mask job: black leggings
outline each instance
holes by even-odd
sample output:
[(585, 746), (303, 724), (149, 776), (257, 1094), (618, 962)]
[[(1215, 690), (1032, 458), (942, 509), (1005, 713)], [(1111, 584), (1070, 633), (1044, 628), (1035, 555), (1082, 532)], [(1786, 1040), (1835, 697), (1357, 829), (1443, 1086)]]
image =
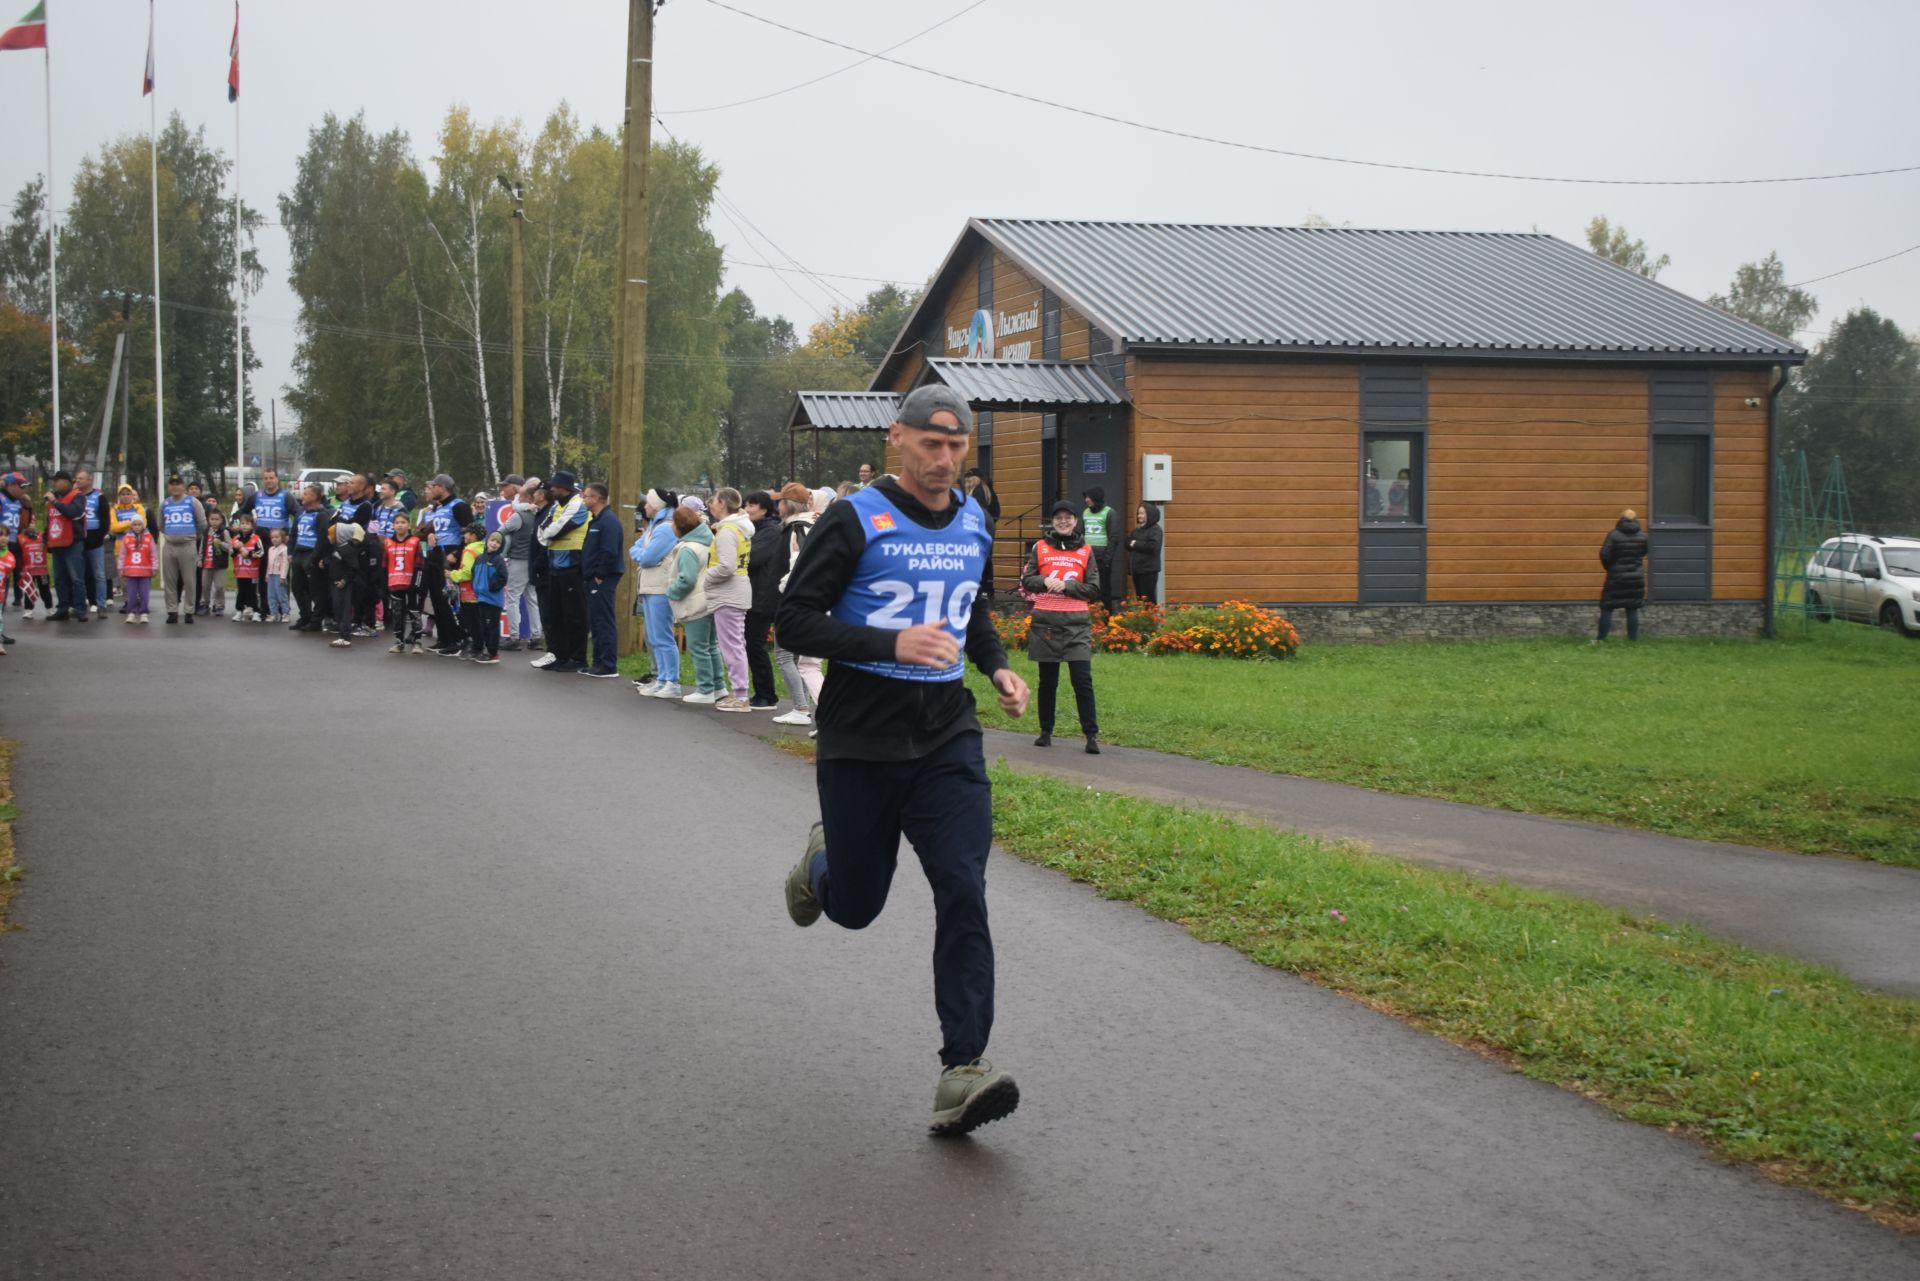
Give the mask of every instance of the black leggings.
[[(1094, 690), (1090, 660), (1076, 660), (1067, 662), (1082, 734), (1094, 738), (1098, 732)], [(1042, 734), (1051, 734), (1054, 725), (1060, 662), (1039, 662), (1038, 719)]]
[(1158, 570), (1134, 571), (1131, 575), (1135, 595), (1145, 602), (1154, 602), (1157, 594), (1157, 582), (1159, 575)]

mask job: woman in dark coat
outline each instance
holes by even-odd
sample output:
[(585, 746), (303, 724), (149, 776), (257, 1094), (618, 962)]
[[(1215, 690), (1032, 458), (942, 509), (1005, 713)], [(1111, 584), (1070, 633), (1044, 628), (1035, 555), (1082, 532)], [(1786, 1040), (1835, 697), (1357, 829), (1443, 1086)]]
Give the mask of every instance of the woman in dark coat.
[(1022, 569), (1021, 584), (1034, 598), (1030, 619), (1028, 656), (1039, 665), (1038, 716), (1041, 731), (1035, 746), (1050, 746), (1054, 720), (1060, 663), (1068, 665), (1087, 754), (1098, 754), (1096, 709), (1091, 668), (1091, 618), (1089, 602), (1100, 598), (1099, 571), (1091, 549), (1085, 543), (1073, 505), (1061, 500), (1051, 510), (1049, 532), (1036, 542)]
[(1149, 603), (1156, 600), (1163, 539), (1159, 508), (1142, 503), (1137, 510), (1138, 526), (1127, 535), (1128, 567), (1136, 596)]
[(1599, 556), (1606, 573), (1601, 599), (1597, 640), (1603, 642), (1608, 639), (1615, 609), (1626, 610), (1628, 640), (1638, 640), (1640, 612), (1646, 596), (1645, 563), (1649, 548), (1648, 540), (1631, 508), (1623, 512), (1615, 527), (1605, 538)]

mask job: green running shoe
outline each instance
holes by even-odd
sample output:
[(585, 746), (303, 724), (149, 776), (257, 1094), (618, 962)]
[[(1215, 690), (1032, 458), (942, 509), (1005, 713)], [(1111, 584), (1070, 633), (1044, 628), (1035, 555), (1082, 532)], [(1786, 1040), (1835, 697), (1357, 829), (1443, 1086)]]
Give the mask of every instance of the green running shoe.
[(815, 923), (822, 914), (823, 908), (811, 886), (810, 869), (815, 856), (824, 848), (825, 843), (823, 823), (816, 822), (811, 829), (805, 852), (789, 874), (785, 886), (786, 907), (796, 926), (807, 927)]
[(1015, 1080), (981, 1057), (970, 1064), (948, 1067), (942, 1073), (937, 1084), (931, 1131), (939, 1135), (966, 1134), (981, 1126), (1010, 1115), (1017, 1109), (1020, 1097)]

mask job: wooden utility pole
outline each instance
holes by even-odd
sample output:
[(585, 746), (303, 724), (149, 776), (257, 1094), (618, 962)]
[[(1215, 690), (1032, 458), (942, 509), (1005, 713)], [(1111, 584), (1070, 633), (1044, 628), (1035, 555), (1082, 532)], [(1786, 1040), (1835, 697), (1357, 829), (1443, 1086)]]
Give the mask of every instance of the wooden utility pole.
[[(641, 500), (644, 433), (645, 371), (649, 257), (648, 166), (650, 143), (653, 24), (656, 0), (629, 0), (629, 31), (626, 116), (624, 138), (615, 342), (616, 378), (611, 447), (610, 500), (618, 511)], [(631, 612), (637, 574), (623, 574), (616, 604), (621, 654), (633, 653), (640, 645), (644, 631)]]
[(524, 221), (523, 186), (516, 180), (510, 182), (503, 176), (500, 181), (512, 200), (511, 225), (512, 433), (511, 471), (525, 476), (524, 281), (523, 232)]

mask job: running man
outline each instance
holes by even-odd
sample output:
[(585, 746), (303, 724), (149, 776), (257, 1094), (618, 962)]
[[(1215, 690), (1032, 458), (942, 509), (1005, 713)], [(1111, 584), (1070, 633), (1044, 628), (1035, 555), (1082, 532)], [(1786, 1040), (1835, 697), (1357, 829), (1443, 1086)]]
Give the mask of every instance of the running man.
[(887, 898), (902, 834), (912, 843), (933, 891), (935, 1000), (943, 1036), (932, 1123), (934, 1133), (960, 1134), (1011, 1114), (1020, 1100), (1014, 1080), (984, 1059), (993, 1018), (994, 958), (986, 907), (985, 872), (991, 837), (991, 796), (974, 702), (963, 681), (964, 653), (992, 682), (1008, 715), (1023, 715), (1030, 691), (1009, 665), (988, 611), (972, 609), (992, 541), (980, 506), (956, 490), (970, 442), (972, 411), (951, 389), (929, 385), (910, 393), (889, 430), (889, 443), (900, 455), (900, 471), (827, 507), (796, 564), (777, 612), (776, 633), (793, 652), (833, 660), (817, 707), (817, 783), (822, 816), (786, 883), (787, 911), (798, 926), (812, 925), (821, 915), (850, 930), (876, 920)]

